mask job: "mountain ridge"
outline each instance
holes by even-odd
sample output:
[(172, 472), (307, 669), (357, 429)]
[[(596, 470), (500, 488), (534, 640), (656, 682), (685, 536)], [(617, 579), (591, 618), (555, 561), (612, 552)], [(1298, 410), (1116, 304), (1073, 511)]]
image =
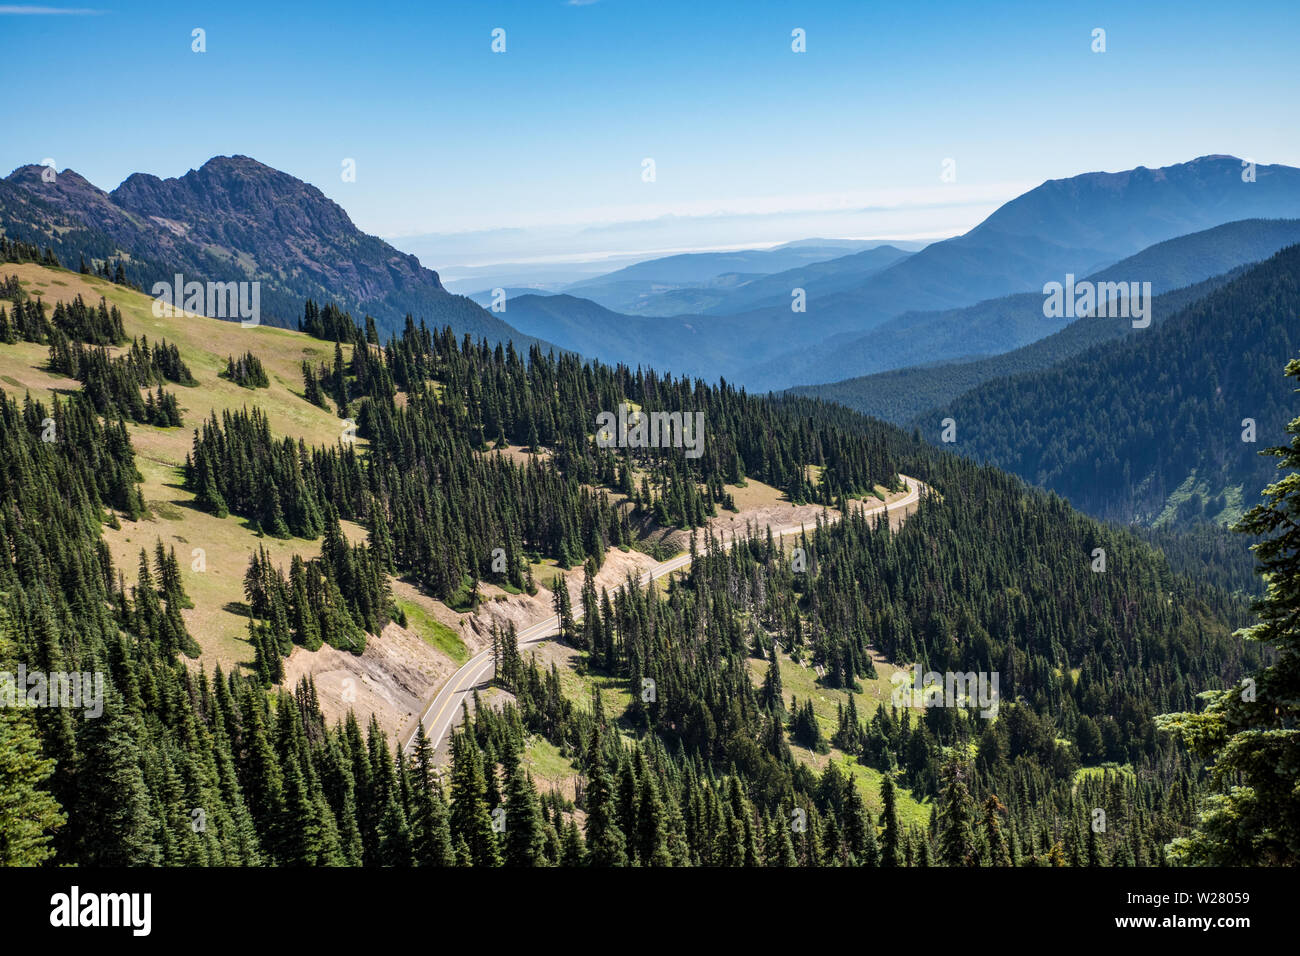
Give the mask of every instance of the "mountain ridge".
[[(917, 363), (917, 356), (894, 357), (884, 350), (875, 368), (854, 367), (842, 347), (907, 314), (963, 309), (1014, 294), (1036, 294), (1046, 281), (1061, 281), (1067, 273), (1087, 276), (1165, 240), (1248, 218), (1300, 218), (1300, 169), (1278, 165), (1257, 165), (1255, 182), (1243, 182), (1241, 159), (1213, 155), (1151, 171), (1142, 166), (1124, 173), (1094, 173), (1047, 182), (1010, 201), (965, 235), (934, 243), (850, 285), (810, 278), (803, 287), (805, 312), (792, 311), (794, 288), (773, 289), (769, 304), (736, 313), (661, 315), (652, 327), (626, 321), (617, 331), (607, 323), (591, 327), (580, 342), (582, 354), (600, 356), (630, 349), (648, 366), (685, 368), (677, 359), (683, 341), (692, 341), (699, 354), (710, 356), (709, 372), (759, 392), (840, 379)], [(548, 339), (550, 324), (523, 325), (526, 332)], [(1023, 346), (1025, 340), (1010, 340), (1004, 348)], [(819, 351), (801, 365), (800, 354)], [(926, 344), (918, 339), (914, 347), (924, 352)], [(1057, 330), (1044, 325), (1039, 336)], [(743, 355), (734, 347), (744, 341)]]
[[(881, 398), (896, 406), (897, 399), (878, 394), (876, 405), (865, 399), (875, 390), (869, 379), (910, 371), (926, 365), (982, 362), (995, 369), (1009, 361), (1023, 371), (1047, 366), (1029, 357), (1038, 352), (1052, 355), (1053, 362), (1099, 342), (1098, 325), (1117, 338), (1132, 330), (1127, 321), (1091, 317), (1064, 322), (1043, 317), (1041, 292), (1026, 292), (978, 303), (962, 309), (933, 313), (909, 313), (891, 320), (867, 335), (809, 349), (798, 366), (806, 376), (877, 361), (876, 356), (909, 360), (898, 367), (821, 384), (796, 387), (800, 394), (855, 395), (867, 401), (849, 401), (850, 406), (869, 414), (882, 414)], [(1226, 275), (1243, 266), (1263, 261), (1287, 245), (1300, 241), (1300, 219), (1246, 219), (1160, 242), (1084, 278), (1091, 282), (1126, 281), (1139, 277), (1151, 282), (1160, 318), (1168, 314), (1171, 302), (1178, 301), (1177, 311), (1190, 302), (1174, 293)], [(1036, 348), (1060, 336), (1081, 343), (1075, 351), (1061, 351), (1059, 338), (1050, 348)], [(903, 425), (926, 406), (914, 406), (896, 422)], [(944, 385), (948, 399), (956, 396), (951, 379)], [(936, 383), (912, 383), (928, 393)], [(1018, 361), (1014, 353), (1023, 352), (1030, 365)], [(963, 355), (979, 355), (963, 361)]]
[[(446, 292), (436, 271), (422, 266), (417, 258), (357, 229), (344, 209), (315, 186), (244, 155), (217, 156), (179, 177), (166, 178), (135, 172), (110, 193), (99, 188), (68, 168), (47, 183), (42, 166), (20, 166), (3, 182), (116, 243), (118, 254), (134, 264), (129, 277), (147, 289), (156, 281), (171, 281), (174, 270), (200, 281), (261, 281), (263, 322), (288, 327), (296, 321), (304, 298), (338, 302), (351, 311), (373, 315), (382, 331), (396, 332), (408, 312), (432, 325), (450, 324), (458, 332), (497, 341), (513, 340), (519, 349), (543, 343), (519, 332), (464, 297)], [(23, 233), (40, 227), (38, 223), (22, 223), (7, 198), (0, 193), (0, 226), (29, 241), (41, 239)]]
[(1300, 333), (1293, 318), (1300, 309), (1300, 243), (1283, 249), (1152, 328), (1092, 347), (1068, 360), (1039, 371), (991, 380), (918, 417), (916, 425), (932, 438), (942, 417), (957, 421), (956, 450), (1056, 492), (1082, 510), (1107, 520), (1153, 524), (1207, 520), (1222, 524), (1233, 522), (1276, 473), (1273, 463), (1256, 452), (1283, 439), (1294, 394), (1289, 382), (1274, 373), (1300, 352)]

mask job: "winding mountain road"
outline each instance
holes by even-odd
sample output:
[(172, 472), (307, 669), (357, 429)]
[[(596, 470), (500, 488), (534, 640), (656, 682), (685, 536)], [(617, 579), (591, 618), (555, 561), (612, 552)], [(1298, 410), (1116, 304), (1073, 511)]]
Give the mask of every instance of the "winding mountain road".
[[(492, 650), (490, 646), (473, 657), (452, 675), (425, 709), (418, 722), (410, 731), (405, 742), (406, 751), (413, 746), (420, 724), (424, 724), (429, 741), (435, 751), (460, 714), (462, 702), (476, 689), (484, 686), (493, 668)], [(558, 617), (554, 615), (518, 631), (517, 638), (519, 648), (554, 636), (559, 626)], [(864, 509), (867, 515), (880, 513), (888, 509), (906, 508), (918, 501), (923, 484), (917, 480), (904, 475), (899, 475), (909, 490), (907, 496), (892, 502), (884, 502)], [(691, 562), (689, 552), (657, 565), (642, 574), (639, 581), (643, 585), (683, 568)], [(800, 533), (807, 528), (807, 524), (790, 527), (773, 533), (774, 538)], [(575, 621), (582, 616), (575, 607)]]

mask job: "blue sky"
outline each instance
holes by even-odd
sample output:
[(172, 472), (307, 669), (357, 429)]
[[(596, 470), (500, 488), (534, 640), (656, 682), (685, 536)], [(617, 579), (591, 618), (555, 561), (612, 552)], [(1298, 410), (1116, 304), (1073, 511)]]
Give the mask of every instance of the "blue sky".
[[(317, 185), (367, 230), (391, 237), (483, 231), (481, 258), (513, 236), (525, 254), (531, 237), (555, 255), (570, 245), (647, 248), (769, 243), (813, 234), (931, 236), (963, 231), (1004, 200), (1042, 181), (1091, 170), (1166, 165), (1216, 151), (1300, 165), (1296, 54), (1300, 3), (1211, 3), (723, 2), (632, 0), (431, 3), (193, 4), (75, 1), (94, 13), (18, 13), (0, 4), (0, 58), (10, 82), (0, 110), (2, 171), (49, 157), (109, 190), (135, 170), (176, 177), (216, 154), (244, 153)], [(941, 161), (956, 159), (957, 182), (940, 183)], [(807, 53), (791, 52), (791, 29), (806, 30)], [(506, 29), (506, 53), (491, 53), (491, 30)], [(194, 27), (206, 29), (207, 53), (190, 51)], [(343, 158), (357, 160), (356, 183), (339, 177)], [(1106, 29), (1106, 53), (1090, 50), (1094, 27)], [(656, 182), (642, 182), (641, 162), (655, 159)]]

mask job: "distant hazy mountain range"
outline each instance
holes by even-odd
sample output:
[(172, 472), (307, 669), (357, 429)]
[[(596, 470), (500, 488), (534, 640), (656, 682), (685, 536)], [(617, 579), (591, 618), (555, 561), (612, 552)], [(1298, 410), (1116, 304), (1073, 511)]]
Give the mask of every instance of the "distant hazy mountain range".
[(756, 391), (837, 381), (900, 368), (998, 355), (1059, 332), (1070, 322), (1041, 317), (1041, 287), (1070, 273), (1151, 282), (1158, 293), (1197, 283), (1267, 255), (1291, 240), (1293, 226), (1256, 224), (1190, 239), (1190, 235), (1242, 220), (1300, 218), (1300, 169), (1258, 165), (1253, 181), (1244, 181), (1242, 160), (1216, 155), (1161, 169), (1089, 174), (1044, 183), (998, 209), (970, 233), (914, 250), (890, 243), (812, 239), (765, 250), (671, 256), (631, 265), (601, 277), (581, 280), (559, 295), (513, 290), (502, 312), (445, 291), (436, 273), (383, 241), (358, 230), (343, 210), (314, 187), (246, 157), (219, 157), (175, 180), (134, 174), (110, 194), (67, 169), (50, 184), (36, 166), (21, 167), (0, 183), (0, 228), (12, 236), (50, 246), (74, 267), (78, 257), (124, 259), (128, 278), (146, 287), (182, 271), (189, 280), (261, 280), (264, 321), (292, 325), (306, 297), (338, 301), (358, 314), (371, 313), (383, 331), (398, 327), (406, 315), (494, 341), (543, 342), (613, 362), (655, 367), (712, 379), (723, 377)]
[[(829, 345), (820, 345), (786, 358), (791, 373), (812, 381), (838, 368), (894, 369), (821, 385), (798, 387), (795, 391), (841, 402), (860, 411), (903, 424), (919, 413), (995, 377), (1045, 368), (1096, 344), (1126, 335), (1134, 329), (1128, 319), (1096, 317), (1052, 320), (1044, 317), (1042, 290), (989, 300), (967, 308), (935, 313), (910, 313), (886, 323), (868, 335)], [(1155, 297), (1154, 320), (1158, 321), (1231, 278), (1234, 270), (1259, 261), (1300, 240), (1300, 220), (1269, 220), (1252, 219), (1227, 224), (1160, 243), (1086, 278), (1096, 282), (1125, 280), (1136, 276), (1151, 283)], [(953, 361), (972, 354), (989, 357)]]
[[(1209, 156), (1170, 167), (1084, 175), (1050, 181), (1009, 202), (967, 234), (929, 246), (881, 267), (878, 248), (694, 295), (699, 312), (662, 316), (647, 324), (617, 310), (586, 309), (573, 302), (542, 307), (535, 297), (510, 302), (503, 317), (522, 331), (544, 338), (566, 337), (568, 347), (613, 361), (634, 355), (641, 364), (669, 367), (709, 377), (724, 376), (759, 391), (832, 380), (928, 362), (995, 354), (1060, 330), (1064, 323), (1041, 319), (1041, 288), (1046, 282), (1091, 275), (1167, 240), (1245, 219), (1300, 217), (1300, 170), (1278, 165), (1256, 167), (1253, 182), (1243, 179), (1243, 161), (1229, 156)], [(1222, 263), (1189, 245), (1185, 261), (1159, 261), (1166, 253), (1152, 252), (1163, 273), (1124, 277), (1172, 288), (1225, 271)], [(804, 289), (806, 312), (792, 311), (792, 292)], [(1138, 273), (1155, 267), (1152, 261), (1135, 260), (1124, 265)], [(1020, 302), (994, 301), (1018, 293), (1027, 294)], [(599, 289), (603, 280), (587, 280), (582, 286)], [(1026, 311), (1037, 297), (1038, 319)], [(673, 300), (655, 296), (653, 309)]]
[[(789, 288), (789, 276), (806, 267), (816, 275), (857, 268), (864, 276), (884, 267), (927, 245), (923, 242), (909, 241), (806, 239), (766, 249), (681, 254), (644, 260), (603, 275), (566, 283), (505, 287), (506, 296), (565, 294), (582, 297), (612, 311), (644, 315), (671, 315), (689, 313), (743, 311), (750, 303), (772, 296), (768, 281), (780, 278), (778, 288)], [(482, 289), (469, 296), (481, 305), (490, 306), (495, 289)], [(853, 263), (847, 261), (862, 252), (867, 255)]]
[(813, 276), (823, 276), (829, 281), (841, 273), (863, 278), (908, 256), (908, 250), (885, 242), (853, 241), (826, 242), (812, 240), (770, 249), (725, 253), (684, 254), (638, 263), (604, 276), (567, 285), (564, 292), (590, 299), (611, 310), (644, 315), (673, 315), (686, 313), (729, 314), (750, 308), (783, 292), (788, 297), (789, 289)]
[(526, 347), (532, 340), (463, 296), (453, 296), (443, 288), (435, 271), (422, 267), (417, 259), (356, 228), (344, 210), (311, 185), (244, 156), (216, 157), (179, 178), (167, 179), (136, 173), (111, 192), (102, 191), (69, 168), (47, 183), (39, 166), (22, 166), (0, 182), (0, 226), (7, 235), (53, 247), (64, 263), (76, 268), (79, 257), (126, 259), (128, 277), (149, 292), (154, 281), (169, 281), (179, 271), (189, 281), (261, 281), (262, 322), (283, 326), (295, 324), (306, 298), (337, 302), (359, 314), (370, 313), (382, 329), (397, 330), (408, 312), (432, 325), (450, 324), (458, 331)]

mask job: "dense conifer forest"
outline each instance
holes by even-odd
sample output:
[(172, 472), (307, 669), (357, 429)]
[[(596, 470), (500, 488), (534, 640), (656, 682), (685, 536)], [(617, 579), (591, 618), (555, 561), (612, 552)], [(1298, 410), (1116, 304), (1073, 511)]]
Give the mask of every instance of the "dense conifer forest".
[(1289, 386), (1276, 372), (1300, 350), (1300, 287), (1300, 246), (1290, 246), (1158, 325), (1089, 350), (1050, 369), (991, 381), (919, 417), (916, 425), (937, 439), (942, 418), (951, 416), (957, 424), (955, 449), (1056, 491), (1087, 512), (1114, 520), (1186, 525), (1202, 522), (1232, 523), (1272, 478), (1273, 463), (1259, 453), (1295, 414)]
[[(959, 406), (963, 396), (988, 383), (991, 389), (999, 388), (1004, 380), (1046, 370), (1069, 361), (1096, 346), (1118, 340), (1137, 332), (1127, 317), (1088, 315), (1030, 344), (982, 358), (936, 364), (921, 364), (828, 384), (795, 387), (791, 392), (835, 402), (903, 426), (915, 423), (928, 430), (946, 411), (936, 417), (936, 411)], [(1240, 266), (1225, 273), (1154, 296), (1151, 306), (1153, 324), (1157, 325), (1246, 272), (1250, 266)], [(1029, 293), (1010, 297), (1021, 314), (1038, 315), (1042, 306), (1042, 295)]]
[[(1, 407), (0, 665), (105, 674), (104, 714), (92, 720), (66, 708), (0, 709), (0, 759), (12, 784), (0, 814), (0, 862), (33, 864), (432, 865), (1133, 865), (1169, 863), (1171, 842), (1193, 840), (1212, 782), (1202, 754), (1183, 748), (1157, 717), (1196, 710), (1201, 691), (1231, 688), (1273, 656), (1231, 634), (1251, 617), (1234, 583), (1179, 573), (1153, 544), (1077, 513), (1059, 498), (846, 409), (805, 399), (760, 399), (730, 387), (471, 341), (409, 321), (387, 344), (336, 307), (306, 304), (302, 330), (336, 344), (333, 363), (303, 373), (340, 417), (340, 441), (318, 448), (275, 435), (255, 404), (197, 423), (184, 481), (207, 511), (243, 516), (270, 537), (322, 539), (321, 556), (279, 566), (259, 549), (244, 576), (254, 668), (231, 673), (186, 665), (199, 651), (179, 612), (189, 604), (173, 554), (160, 543), (131, 569), (115, 568), (99, 529), (144, 512), (122, 403), (95, 399), (90, 382), (52, 406), (4, 395)], [(371, 720), (327, 723), (311, 680), (283, 687), (283, 657), (296, 645), (358, 651), (396, 614), (389, 578), (401, 575), (446, 602), (464, 600), (478, 580), (525, 587), (524, 554), (585, 568), (580, 608), (556, 590), (562, 640), (633, 693), (625, 713), (578, 707), (508, 628), (496, 630), (494, 683), (513, 696), (502, 708), (477, 707), (453, 738), (445, 776), (422, 730), (407, 754)], [(823, 519), (800, 540), (808, 561), (800, 568), (761, 530), (728, 545), (698, 530), (690, 569), (661, 588), (596, 589), (593, 576), (609, 547), (635, 543), (638, 521), (697, 530), (746, 477), (823, 507)], [(1001, 675), (995, 717), (968, 699), (947, 707), (843, 709), (828, 740), (806, 702), (784, 692), (778, 661), (785, 656), (816, 666), (822, 687), (848, 689), (876, 676), (873, 652), (901, 667)], [(698, 459), (671, 449), (599, 448), (594, 417), (626, 401), (645, 409), (704, 413), (708, 438)], [(538, 791), (520, 756), (531, 736), (547, 739), (582, 770), (574, 796)], [(898, 532), (859, 511), (873, 487), (899, 488), (899, 473), (919, 477), (930, 490)], [(79, 362), (126, 336), (90, 307), (39, 327), (77, 342)], [(185, 382), (183, 357), (133, 342), (120, 372)], [(794, 752), (833, 748), (883, 775), (877, 807), (836, 760), (817, 771)], [(929, 822), (903, 822), (897, 805), (903, 793), (931, 808)], [(368, 540), (354, 546), (341, 531), (344, 519), (364, 526)], [(509, 555), (504, 573), (491, 569), (492, 547)]]

